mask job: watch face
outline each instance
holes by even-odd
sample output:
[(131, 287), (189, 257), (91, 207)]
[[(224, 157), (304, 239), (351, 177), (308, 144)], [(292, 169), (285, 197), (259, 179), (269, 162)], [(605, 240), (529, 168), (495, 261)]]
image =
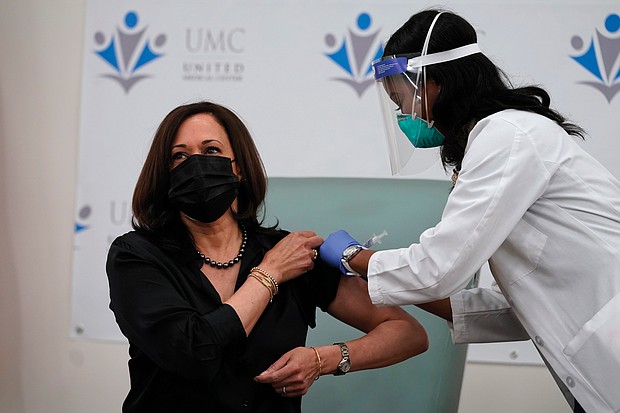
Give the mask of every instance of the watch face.
[(339, 366), (339, 368), (343, 373), (347, 373), (350, 369), (351, 368), (351, 364), (349, 360), (348, 360), (344, 362)]
[(359, 246), (357, 245), (353, 245), (348, 247), (344, 250), (344, 251), (342, 255), (345, 260), (348, 261), (351, 257), (351, 255), (359, 249)]

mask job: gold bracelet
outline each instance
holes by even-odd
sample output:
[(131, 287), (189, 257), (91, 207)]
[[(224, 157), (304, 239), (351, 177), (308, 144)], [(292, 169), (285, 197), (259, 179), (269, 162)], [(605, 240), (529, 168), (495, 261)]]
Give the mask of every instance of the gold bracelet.
[(259, 267), (254, 267), (251, 269), (251, 273), (254, 272), (260, 273), (269, 279), (273, 285), (275, 290), (274, 295), (278, 293), (279, 289), (279, 285), (275, 279), (267, 272)]
[(273, 287), (269, 279), (268, 279), (264, 276), (262, 274), (251, 272), (248, 276), (255, 279), (268, 289), (270, 296), (270, 300), (268, 301), (272, 302), (274, 295), (275, 295)]
[(321, 374), (322, 368), (322, 363), (318, 350), (314, 347), (309, 347), (313, 349), (316, 355), (318, 363), (319, 369), (319, 371), (317, 375), (314, 379), (315, 381), (318, 380)]

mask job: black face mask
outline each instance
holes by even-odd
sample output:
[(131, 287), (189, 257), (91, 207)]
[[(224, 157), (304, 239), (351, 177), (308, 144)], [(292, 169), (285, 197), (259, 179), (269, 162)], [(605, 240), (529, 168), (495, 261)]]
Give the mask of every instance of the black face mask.
[(169, 197), (170, 202), (182, 212), (191, 218), (204, 223), (209, 223), (217, 220), (227, 211), (238, 194), (239, 180), (232, 170), (232, 162), (230, 158), (219, 156), (192, 155), (171, 171)]

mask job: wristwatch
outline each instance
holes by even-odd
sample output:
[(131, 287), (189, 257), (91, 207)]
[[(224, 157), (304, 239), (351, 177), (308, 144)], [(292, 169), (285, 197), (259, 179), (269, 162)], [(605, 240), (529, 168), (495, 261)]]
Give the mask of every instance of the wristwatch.
[(338, 345), (340, 348), (342, 358), (338, 365), (336, 370), (332, 375), (339, 376), (344, 375), (350, 370), (351, 366), (351, 361), (349, 355), (349, 351), (347, 345), (344, 343), (334, 343), (334, 345)]
[(355, 244), (346, 248), (342, 253), (341, 262), (344, 268), (348, 271), (346, 275), (355, 276), (359, 276), (362, 275), (358, 273), (349, 265), (349, 261), (355, 257), (360, 251), (366, 248), (359, 244)]

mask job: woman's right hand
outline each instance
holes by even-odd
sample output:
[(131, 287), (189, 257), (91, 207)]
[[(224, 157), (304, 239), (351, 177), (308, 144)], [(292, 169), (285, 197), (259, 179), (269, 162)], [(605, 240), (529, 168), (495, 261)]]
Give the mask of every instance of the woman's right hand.
[(310, 270), (314, 267), (314, 261), (317, 256), (319, 246), (323, 243), (323, 238), (317, 236), (315, 232), (311, 231), (299, 231), (290, 233), (276, 244), (271, 250), (267, 252), (259, 267), (271, 275), (280, 283), (293, 279), (302, 274)]
[(330, 266), (340, 269), (341, 272), (346, 275), (351, 275), (347, 269), (343, 265), (341, 259), (345, 250), (350, 246), (355, 245), (362, 245), (358, 241), (351, 237), (349, 233), (342, 229), (328, 235), (324, 242), (320, 247), (321, 259)]

